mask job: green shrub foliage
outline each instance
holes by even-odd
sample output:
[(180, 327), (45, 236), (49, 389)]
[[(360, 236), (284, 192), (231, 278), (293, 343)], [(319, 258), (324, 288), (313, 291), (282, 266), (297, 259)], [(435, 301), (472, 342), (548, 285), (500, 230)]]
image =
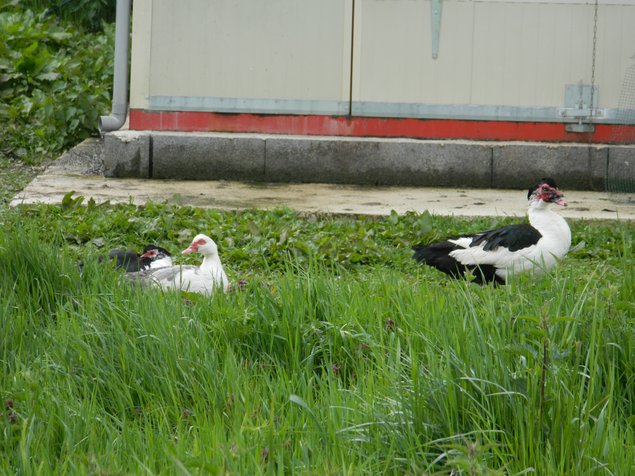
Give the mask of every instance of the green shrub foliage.
[(33, 163), (45, 154), (56, 153), (78, 142), (97, 131), (98, 116), (108, 112), (110, 105), (110, 89), (112, 82), (114, 38), (114, 25), (103, 23), (103, 33), (88, 33), (70, 24), (62, 24), (52, 15), (36, 14), (32, 12), (0, 11), (0, 124), (0, 154)]
[(115, 21), (116, 6), (117, 0), (12, 0), (4, 7), (22, 10), (29, 10), (67, 22), (85, 30), (93, 32), (101, 31), (104, 23), (111, 23)]

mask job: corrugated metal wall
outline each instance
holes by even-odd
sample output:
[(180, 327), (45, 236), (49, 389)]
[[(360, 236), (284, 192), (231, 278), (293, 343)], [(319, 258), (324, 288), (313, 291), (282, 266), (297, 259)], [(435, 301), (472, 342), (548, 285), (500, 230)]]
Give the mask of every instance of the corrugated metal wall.
[(136, 0), (134, 4), (130, 108), (142, 110), (325, 114), (367, 116), (513, 120), (518, 121), (561, 121), (566, 114), (565, 87), (579, 83), (591, 85), (595, 25), (597, 29), (595, 53), (595, 101), (601, 113), (596, 122), (615, 122), (624, 72), (635, 63), (635, 2), (630, 0), (599, 0), (596, 25), (594, 0), (190, 0), (181, 3), (170, 0)]

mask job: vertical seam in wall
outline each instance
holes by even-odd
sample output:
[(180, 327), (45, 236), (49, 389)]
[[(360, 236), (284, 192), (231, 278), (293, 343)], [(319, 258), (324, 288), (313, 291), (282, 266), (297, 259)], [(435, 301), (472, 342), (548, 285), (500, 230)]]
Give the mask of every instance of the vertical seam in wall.
[(263, 180), (267, 180), (267, 169), (266, 165), (267, 159), (267, 142), (268, 142), (266, 138), (263, 138), (263, 164), (262, 168)]
[(148, 159), (148, 178), (151, 179), (153, 178), (153, 171), (154, 167), (153, 160), (153, 135), (149, 134)]
[(590, 190), (594, 190), (594, 179), (593, 172), (594, 152), (600, 150), (591, 143), (591, 139), (590, 138), (587, 147), (587, 162), (585, 174), (582, 178), (580, 182), (584, 184), (584, 186)]
[(604, 191), (608, 191), (609, 185), (609, 171), (610, 157), (610, 153), (611, 147), (607, 146), (604, 175), (603, 185)]
[(490, 171), (489, 184), (490, 188), (494, 188), (494, 146), (489, 146), (490, 152)]
[(586, 176), (582, 180), (586, 187), (589, 187), (592, 191), (592, 173), (591, 175), (592, 167), (591, 168), (592, 160), (592, 153), (593, 153), (591, 144), (589, 144), (587, 150), (587, 157)]
[(349, 89), (348, 117), (351, 118), (352, 116), (353, 88), (353, 82), (354, 60), (354, 52), (355, 30), (355, 0), (352, 0), (351, 27), (350, 57)]

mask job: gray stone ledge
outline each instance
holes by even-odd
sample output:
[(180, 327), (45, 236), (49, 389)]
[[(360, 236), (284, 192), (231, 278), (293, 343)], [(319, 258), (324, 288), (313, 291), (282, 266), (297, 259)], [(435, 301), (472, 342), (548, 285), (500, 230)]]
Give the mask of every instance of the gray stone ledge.
[(250, 134), (117, 131), (106, 135), (104, 142), (104, 174), (109, 177), (289, 182), (487, 188), (525, 188), (529, 182), (544, 176), (552, 176), (563, 189), (602, 190), (609, 174), (635, 176), (635, 146), (620, 146), (554, 143), (416, 140), (412, 139), (335, 137)]

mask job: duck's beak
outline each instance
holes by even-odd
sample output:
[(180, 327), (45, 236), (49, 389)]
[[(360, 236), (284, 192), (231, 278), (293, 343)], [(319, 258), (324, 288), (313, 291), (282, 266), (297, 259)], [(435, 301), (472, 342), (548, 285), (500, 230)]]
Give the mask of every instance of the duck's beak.
[(151, 259), (155, 257), (157, 253), (156, 254), (156, 250), (151, 250), (149, 251), (148, 251), (139, 256), (139, 259), (143, 260), (144, 259)]
[(553, 202), (557, 205), (563, 206), (567, 206), (567, 203), (565, 199), (564, 200), (564, 196), (561, 192), (557, 191), (556, 190), (556, 195), (554, 198)]
[(196, 243), (192, 243), (188, 248), (182, 251), (182, 254), (188, 254), (197, 252), (198, 246)]

